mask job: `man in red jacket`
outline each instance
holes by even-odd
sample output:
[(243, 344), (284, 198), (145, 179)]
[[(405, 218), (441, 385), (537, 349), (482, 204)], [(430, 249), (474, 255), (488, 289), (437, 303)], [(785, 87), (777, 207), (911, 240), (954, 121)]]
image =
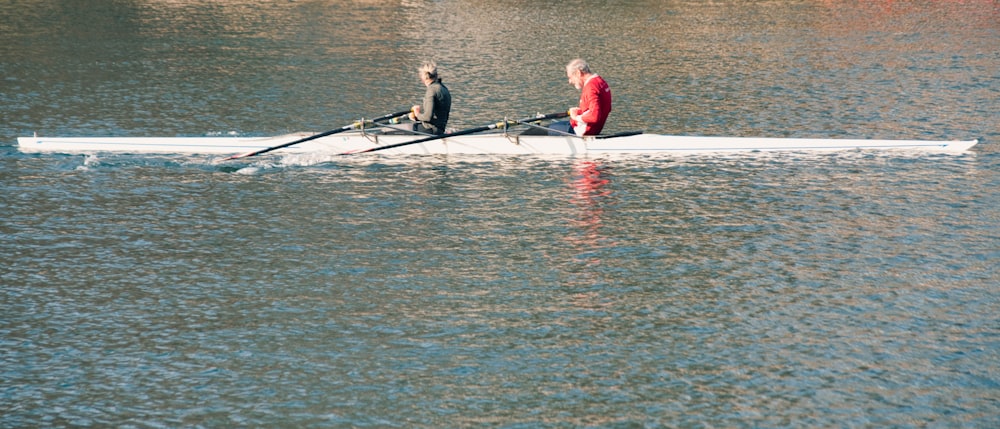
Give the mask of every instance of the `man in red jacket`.
[(601, 132), (612, 108), (612, 97), (610, 89), (606, 81), (601, 77), (591, 71), (587, 62), (582, 59), (575, 59), (566, 66), (566, 71), (569, 83), (581, 90), (581, 94), (579, 106), (569, 109), (571, 127), (577, 135), (596, 135)]

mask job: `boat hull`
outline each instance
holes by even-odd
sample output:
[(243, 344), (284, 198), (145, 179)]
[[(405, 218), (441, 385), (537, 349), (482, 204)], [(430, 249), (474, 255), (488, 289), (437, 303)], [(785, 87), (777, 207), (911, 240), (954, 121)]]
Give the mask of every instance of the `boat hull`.
[[(563, 155), (568, 156), (592, 154), (693, 154), (780, 151), (901, 150), (962, 153), (977, 144), (977, 140), (953, 141), (780, 138), (678, 136), (650, 134), (641, 134), (608, 138), (561, 136), (513, 135), (494, 133), (458, 136), (409, 145), (404, 145), (376, 152), (387, 155), (454, 154)], [(309, 136), (309, 134), (289, 134), (281, 136), (252, 138), (231, 137), (18, 137), (18, 150), (27, 153), (97, 153), (101, 152), (179, 154), (212, 154), (229, 155), (252, 152), (284, 144)], [(333, 155), (368, 149), (377, 146), (399, 144), (419, 138), (409, 135), (382, 135), (351, 132), (333, 135), (274, 150), (272, 154), (304, 154)]]

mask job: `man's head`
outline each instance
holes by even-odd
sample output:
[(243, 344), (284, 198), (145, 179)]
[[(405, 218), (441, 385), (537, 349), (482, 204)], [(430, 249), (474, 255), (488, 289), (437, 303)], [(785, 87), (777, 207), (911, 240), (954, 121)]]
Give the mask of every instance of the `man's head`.
[(592, 73), (586, 61), (582, 59), (573, 59), (566, 67), (566, 72), (569, 83), (578, 89), (582, 89), (587, 76), (588, 76)]
[(438, 78), (438, 72), (436, 63), (433, 61), (425, 61), (418, 69), (418, 73), (421, 80), (426, 84), (436, 81)]

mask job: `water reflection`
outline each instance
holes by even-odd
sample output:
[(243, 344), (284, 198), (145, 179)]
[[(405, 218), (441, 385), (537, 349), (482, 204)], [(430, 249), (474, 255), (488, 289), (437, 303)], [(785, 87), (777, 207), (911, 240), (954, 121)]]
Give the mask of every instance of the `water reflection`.
[[(601, 160), (579, 159), (573, 161), (567, 176), (567, 210), (562, 217), (568, 232), (564, 237), (567, 248), (562, 266), (563, 286), (569, 294), (567, 303), (574, 309), (589, 311), (605, 310), (614, 305), (614, 298), (608, 294), (606, 288), (615, 281), (608, 277), (608, 271), (613, 268), (604, 265), (608, 249), (613, 247), (613, 241), (606, 230), (610, 202), (613, 197), (611, 168)], [(586, 317), (573, 323), (596, 328), (608, 322), (602, 315), (587, 313)]]
[(581, 263), (585, 266), (592, 267), (601, 264), (601, 254), (599, 250), (608, 246), (608, 239), (602, 232), (607, 204), (613, 193), (609, 185), (612, 177), (609, 167), (599, 160), (576, 160), (572, 167), (570, 179), (570, 202), (576, 208), (573, 217), (568, 219), (568, 223), (573, 227), (572, 233), (565, 238), (576, 250), (576, 261)]

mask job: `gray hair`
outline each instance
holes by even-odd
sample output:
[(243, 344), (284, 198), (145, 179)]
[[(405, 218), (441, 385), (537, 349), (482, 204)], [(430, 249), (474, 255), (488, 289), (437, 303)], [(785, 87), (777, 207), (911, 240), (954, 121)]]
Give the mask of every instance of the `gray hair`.
[(437, 66), (433, 60), (424, 62), (418, 69), (418, 72), (421, 78), (428, 78), (435, 81), (438, 77), (438, 73)]
[(584, 74), (588, 74), (592, 73), (588, 64), (585, 60), (577, 58), (571, 61), (566, 67), (567, 71), (578, 70)]

